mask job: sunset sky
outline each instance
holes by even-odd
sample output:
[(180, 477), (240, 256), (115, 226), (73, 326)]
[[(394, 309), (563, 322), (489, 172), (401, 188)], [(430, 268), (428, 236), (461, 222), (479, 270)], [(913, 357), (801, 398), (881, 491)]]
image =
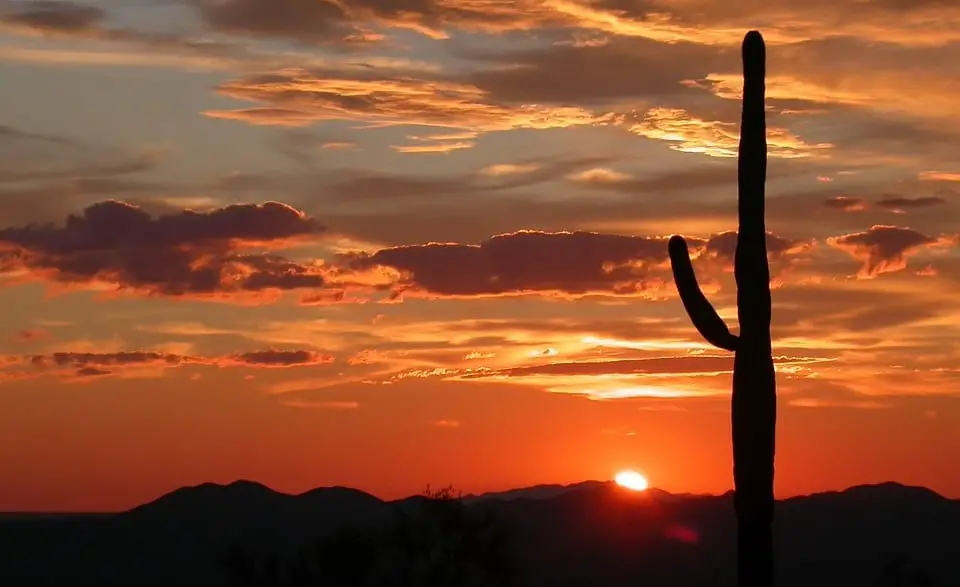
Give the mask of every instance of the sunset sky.
[(768, 221), (780, 407), (776, 492), (784, 496), (894, 479), (960, 498), (960, 368), (960, 3), (911, 0), (101, 0), (86, 3), (0, 0), (0, 432), (0, 510), (121, 510), (184, 485), (252, 479), (289, 493), (325, 485), (349, 485), (388, 499), (451, 483), (467, 493), (610, 477), (620, 469), (636, 469), (667, 491), (720, 493), (732, 487), (729, 410), (732, 355), (706, 346), (688, 321), (670, 277), (666, 238), (680, 232), (695, 246), (697, 275), (720, 313), (735, 325), (736, 163), (740, 83), (739, 44), (746, 29), (760, 28), (768, 43)]

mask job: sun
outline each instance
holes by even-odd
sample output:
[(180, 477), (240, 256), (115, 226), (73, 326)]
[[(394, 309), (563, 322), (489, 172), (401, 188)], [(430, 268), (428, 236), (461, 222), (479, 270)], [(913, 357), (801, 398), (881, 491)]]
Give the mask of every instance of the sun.
[(619, 486), (635, 491), (644, 491), (650, 486), (645, 476), (637, 472), (629, 470), (619, 472), (615, 475), (614, 480)]

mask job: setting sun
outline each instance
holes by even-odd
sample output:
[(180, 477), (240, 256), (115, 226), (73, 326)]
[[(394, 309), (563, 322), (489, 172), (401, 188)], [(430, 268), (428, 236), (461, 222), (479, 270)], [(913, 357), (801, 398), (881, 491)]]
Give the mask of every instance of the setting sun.
[(623, 471), (618, 473), (617, 473), (614, 479), (619, 486), (636, 491), (643, 491), (647, 489), (649, 485), (648, 481), (644, 475), (634, 471)]

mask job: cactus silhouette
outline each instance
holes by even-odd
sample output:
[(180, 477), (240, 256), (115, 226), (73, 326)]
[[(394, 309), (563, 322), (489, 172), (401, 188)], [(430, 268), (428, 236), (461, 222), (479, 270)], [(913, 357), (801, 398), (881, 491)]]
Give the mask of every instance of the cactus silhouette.
[(770, 587), (774, 583), (772, 533), (776, 411), (776, 387), (770, 330), (771, 318), (770, 276), (767, 258), (764, 207), (767, 156), (765, 112), (765, 46), (760, 32), (750, 31), (744, 38), (742, 48), (744, 87), (738, 167), (739, 198), (738, 205), (739, 225), (735, 261), (735, 275), (740, 334), (733, 335), (702, 292), (697, 282), (684, 238), (676, 235), (669, 240), (669, 252), (676, 285), (685, 308), (696, 328), (709, 343), (735, 353), (732, 393), (732, 430), (735, 498), (738, 534), (737, 543), (737, 583), (739, 587)]

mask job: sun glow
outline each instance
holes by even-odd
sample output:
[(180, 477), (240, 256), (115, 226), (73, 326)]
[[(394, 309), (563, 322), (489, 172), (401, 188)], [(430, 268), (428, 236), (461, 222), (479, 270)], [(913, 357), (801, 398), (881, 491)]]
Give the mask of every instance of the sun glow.
[(622, 471), (616, 474), (614, 480), (619, 486), (635, 491), (644, 491), (650, 486), (645, 476), (637, 472), (627, 470), (629, 471)]

